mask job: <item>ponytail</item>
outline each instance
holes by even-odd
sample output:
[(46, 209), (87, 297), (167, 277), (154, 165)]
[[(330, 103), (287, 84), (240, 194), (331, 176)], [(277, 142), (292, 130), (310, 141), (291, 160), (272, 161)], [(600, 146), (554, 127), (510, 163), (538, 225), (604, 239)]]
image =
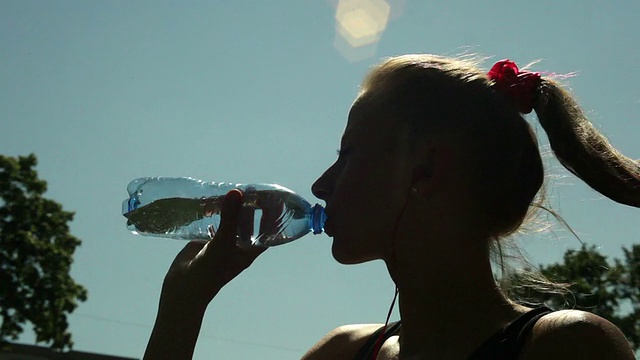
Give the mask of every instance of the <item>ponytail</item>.
[(537, 116), (549, 139), (551, 147), (556, 156), (564, 167), (577, 176), (595, 190), (616, 202), (635, 207), (640, 207), (640, 164), (634, 160), (625, 156), (613, 147), (609, 142), (588, 120), (574, 99), (554, 81), (547, 79), (542, 79), (540, 85), (541, 94), (534, 107)]

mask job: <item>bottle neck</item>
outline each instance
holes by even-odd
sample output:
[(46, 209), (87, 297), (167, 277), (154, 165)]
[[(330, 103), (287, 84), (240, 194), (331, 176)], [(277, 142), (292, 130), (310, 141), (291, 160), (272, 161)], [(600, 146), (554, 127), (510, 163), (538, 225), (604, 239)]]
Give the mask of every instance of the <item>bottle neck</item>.
[(311, 229), (313, 232), (313, 234), (321, 234), (324, 230), (324, 224), (326, 220), (326, 214), (324, 208), (320, 204), (316, 204), (312, 209), (310, 223), (311, 221)]

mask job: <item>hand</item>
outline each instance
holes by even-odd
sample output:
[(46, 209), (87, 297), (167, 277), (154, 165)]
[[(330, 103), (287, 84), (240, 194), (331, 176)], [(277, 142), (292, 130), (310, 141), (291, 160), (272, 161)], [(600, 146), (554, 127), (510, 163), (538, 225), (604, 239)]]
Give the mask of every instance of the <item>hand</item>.
[(232, 190), (225, 197), (222, 207), (220, 227), (211, 241), (190, 241), (176, 257), (167, 274), (164, 282), (162, 298), (178, 306), (189, 306), (206, 307), (221, 288), (248, 267), (266, 249), (253, 247), (241, 248), (236, 245), (242, 205), (243, 194), (238, 190)]
[(256, 209), (252, 207), (243, 207), (241, 211), (239, 222), (239, 238), (238, 245), (244, 247), (252, 246), (254, 244), (261, 246), (266, 246), (277, 245), (279, 236), (283, 229), (283, 223), (285, 205), (282, 198), (276, 194), (267, 192), (256, 193), (255, 190), (247, 189), (243, 196), (255, 196), (255, 206), (261, 210), (259, 229), (258, 233), (254, 238), (255, 213)]
[(177, 255), (165, 278), (156, 321), (143, 359), (191, 359), (192, 357), (206, 307), (222, 287), (250, 265), (266, 249), (262, 248), (240, 248), (236, 244), (243, 194), (237, 190), (232, 190), (225, 197), (222, 207), (220, 229), (209, 242), (192, 241)]

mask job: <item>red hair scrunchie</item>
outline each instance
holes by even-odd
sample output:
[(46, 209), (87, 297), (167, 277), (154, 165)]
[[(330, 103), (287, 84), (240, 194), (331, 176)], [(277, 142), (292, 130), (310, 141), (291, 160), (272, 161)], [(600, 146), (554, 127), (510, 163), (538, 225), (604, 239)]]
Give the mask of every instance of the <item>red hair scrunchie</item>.
[(520, 71), (514, 61), (507, 59), (496, 62), (487, 74), (488, 78), (494, 81), (496, 90), (502, 93), (515, 102), (519, 111), (524, 114), (530, 113), (533, 109), (537, 91), (541, 78), (540, 73), (536, 72)]

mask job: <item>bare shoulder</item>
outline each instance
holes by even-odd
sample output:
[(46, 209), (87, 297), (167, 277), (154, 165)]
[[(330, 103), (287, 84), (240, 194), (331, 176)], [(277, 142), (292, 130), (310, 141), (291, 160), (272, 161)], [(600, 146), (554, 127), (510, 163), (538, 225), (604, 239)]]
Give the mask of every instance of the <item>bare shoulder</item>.
[(636, 359), (623, 333), (611, 322), (594, 314), (577, 310), (562, 310), (545, 315), (536, 323), (520, 357), (524, 360), (539, 359), (551, 360), (558, 359), (612, 359), (631, 360)]
[(373, 333), (383, 325), (381, 324), (357, 324), (353, 325), (345, 325), (338, 327), (327, 334), (308, 351), (302, 358), (302, 360), (346, 359), (350, 359), (354, 358), (359, 350)]

